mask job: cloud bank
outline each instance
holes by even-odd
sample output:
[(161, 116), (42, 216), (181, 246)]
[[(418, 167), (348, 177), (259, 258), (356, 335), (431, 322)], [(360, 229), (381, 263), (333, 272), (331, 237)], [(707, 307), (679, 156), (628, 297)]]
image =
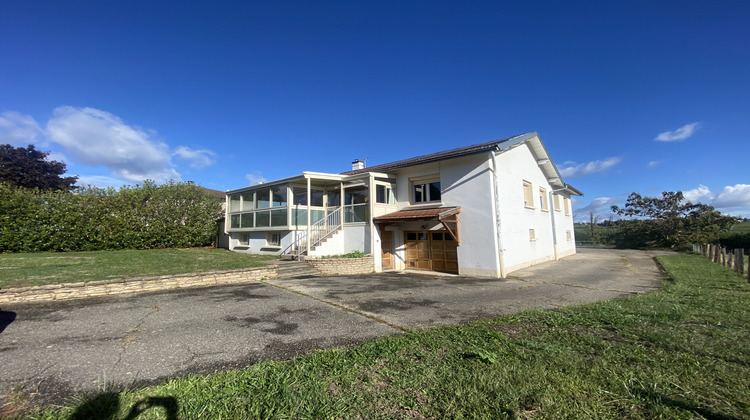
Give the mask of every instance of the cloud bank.
[(725, 186), (722, 191), (717, 194), (713, 193), (707, 186), (699, 185), (699, 187), (683, 192), (685, 199), (694, 203), (698, 202), (710, 205), (723, 212), (732, 214), (745, 213), (750, 214), (750, 184), (737, 184), (733, 186)]
[(560, 170), (560, 174), (565, 177), (573, 178), (588, 175), (594, 173), (603, 171), (618, 164), (621, 160), (619, 157), (611, 157), (604, 160), (597, 160), (586, 163), (578, 163), (570, 161), (564, 162)]
[(656, 136), (654, 140), (658, 141), (667, 142), (681, 141), (686, 139), (692, 136), (701, 126), (701, 122), (694, 122), (685, 125), (681, 127), (674, 131), (669, 131), (663, 132)]
[(173, 156), (188, 162), (191, 168), (204, 168), (216, 163), (216, 153), (207, 149), (192, 149), (182, 145), (172, 151), (169, 146), (158, 138), (156, 132), (128, 124), (112, 113), (88, 107), (80, 108), (68, 106), (62, 106), (55, 109), (44, 129), (30, 116), (13, 111), (3, 112), (0, 116), (0, 143), (7, 143), (16, 146), (24, 146), (28, 144), (43, 145), (48, 142), (61, 145), (65, 153), (53, 153), (49, 155), (56, 160), (109, 169), (110, 175), (79, 176), (79, 185), (91, 184), (105, 186), (123, 185), (123, 181), (139, 183), (147, 179), (160, 183), (172, 180), (180, 181), (181, 177), (172, 160)]
[(34, 118), (28, 115), (24, 115), (15, 111), (7, 111), (0, 114), (0, 143), (5, 144), (9, 144), (15, 147), (24, 147), (30, 144), (39, 145), (40, 141), (44, 134), (44, 131), (34, 119)]

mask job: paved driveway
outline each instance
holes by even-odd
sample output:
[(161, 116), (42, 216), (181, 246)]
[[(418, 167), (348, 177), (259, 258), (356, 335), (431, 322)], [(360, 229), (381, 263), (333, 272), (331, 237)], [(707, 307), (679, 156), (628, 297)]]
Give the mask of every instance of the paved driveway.
[(236, 286), (176, 290), (151, 294), (31, 305), (4, 305), (0, 311), (0, 396), (7, 396), (13, 390), (33, 395), (39, 402), (57, 402), (76, 392), (103, 391), (158, 382), (168, 377), (209, 372), (248, 365), (264, 359), (287, 359), (321, 348), (351, 345), (377, 337), (398, 333), (405, 329), (456, 323), (533, 308), (550, 308), (605, 299), (652, 290), (658, 286), (661, 275), (648, 252), (604, 250), (581, 250), (578, 254), (557, 262), (550, 262), (516, 272), (507, 280), (407, 274), (384, 274), (275, 280)]

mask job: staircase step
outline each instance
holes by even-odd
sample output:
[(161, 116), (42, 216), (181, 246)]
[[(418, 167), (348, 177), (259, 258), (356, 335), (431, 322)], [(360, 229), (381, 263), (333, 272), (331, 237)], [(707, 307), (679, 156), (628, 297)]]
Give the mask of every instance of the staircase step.
[(319, 276), (322, 274), (317, 269), (307, 262), (303, 261), (280, 261), (276, 264), (278, 265), (277, 274), (277, 278), (297, 278)]

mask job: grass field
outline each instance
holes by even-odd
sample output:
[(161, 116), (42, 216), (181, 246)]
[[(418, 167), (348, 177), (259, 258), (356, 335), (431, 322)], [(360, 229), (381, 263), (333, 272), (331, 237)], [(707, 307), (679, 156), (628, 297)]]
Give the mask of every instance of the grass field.
[(221, 249), (209, 249), (196, 248), (188, 249), (134, 250), (51, 253), (0, 254), (0, 288), (6, 288), (96, 280), (189, 273), (243, 268), (261, 266), (263, 261), (276, 257), (258, 256), (232, 252)]
[(176, 379), (155, 387), (81, 397), (71, 401), (69, 406), (28, 413), (33, 418), (102, 418), (125, 419), (178, 418), (359, 418), (418, 419), (422, 418), (553, 419), (607, 418), (612, 419), (742, 419), (750, 418), (750, 286), (733, 273), (695, 254), (659, 257), (671, 277), (660, 290), (649, 294), (551, 311), (534, 311), (458, 326), (422, 330), (375, 340), (352, 348), (320, 351), (291, 361), (261, 363), (245, 369), (210, 375)]

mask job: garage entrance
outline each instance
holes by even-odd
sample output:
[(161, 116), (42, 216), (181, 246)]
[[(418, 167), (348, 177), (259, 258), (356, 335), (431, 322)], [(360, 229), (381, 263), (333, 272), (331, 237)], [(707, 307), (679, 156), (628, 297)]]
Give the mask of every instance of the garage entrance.
[(405, 238), (406, 269), (427, 270), (458, 274), (457, 243), (448, 232), (447, 230), (440, 230), (436, 231), (408, 231), (404, 232)]

